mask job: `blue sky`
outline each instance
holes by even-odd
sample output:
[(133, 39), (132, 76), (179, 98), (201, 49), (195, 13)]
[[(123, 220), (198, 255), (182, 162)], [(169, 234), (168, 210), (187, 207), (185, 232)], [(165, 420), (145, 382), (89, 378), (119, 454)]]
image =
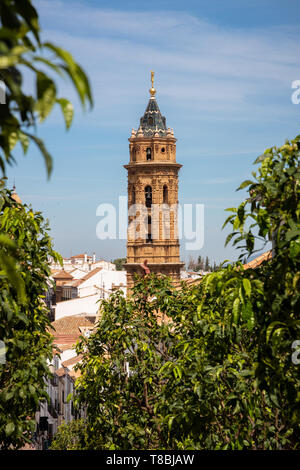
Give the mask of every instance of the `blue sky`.
[[(96, 208), (101, 203), (117, 204), (119, 195), (126, 195), (127, 175), (123, 165), (128, 162), (128, 140), (132, 127), (136, 128), (148, 102), (151, 70), (155, 70), (158, 105), (177, 138), (177, 160), (184, 165), (180, 173), (179, 199), (181, 203), (205, 203), (205, 240), (201, 251), (187, 252), (182, 248), (182, 260), (200, 254), (218, 262), (227, 259), (237, 259), (238, 252), (229, 247), (223, 248), (227, 232), (220, 229), (226, 216), (225, 208), (238, 205), (246, 193), (235, 191), (241, 181), (250, 177), (254, 159), (268, 147), (281, 144), (300, 133), (300, 107), (291, 103), (291, 82), (300, 78), (299, 1), (264, 0), (158, 1), (75, 1), (41, 0), (36, 2), (43, 30), (42, 37), (70, 51), (87, 72), (91, 82), (95, 103), (92, 111), (82, 111), (72, 88), (67, 82), (59, 81), (59, 94), (71, 99), (75, 106), (75, 118), (71, 129), (66, 133), (62, 117), (57, 110), (38, 128), (38, 135), (44, 139), (55, 161), (51, 180), (47, 181), (43, 161), (33, 145), (25, 158), (17, 148), (18, 165), (8, 170), (9, 186), (15, 181), (20, 198), (49, 217), (55, 248), (64, 256), (84, 252), (95, 252), (99, 258), (112, 259), (126, 255), (126, 242), (117, 240), (98, 240), (96, 236)], [(28, 75), (26, 85), (29, 89), (34, 86)]]

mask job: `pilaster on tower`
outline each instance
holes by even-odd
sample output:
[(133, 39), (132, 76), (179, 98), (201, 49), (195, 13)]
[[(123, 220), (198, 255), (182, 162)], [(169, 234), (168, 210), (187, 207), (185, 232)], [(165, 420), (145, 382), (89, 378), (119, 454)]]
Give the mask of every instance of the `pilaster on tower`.
[(152, 85), (150, 89), (150, 98), (144, 114), (141, 118), (138, 130), (133, 129), (129, 141), (129, 149), (130, 159), (129, 164), (123, 166), (128, 170), (128, 215), (127, 258), (126, 268), (127, 272), (127, 288), (130, 290), (134, 283), (134, 273), (143, 274), (143, 266), (145, 259), (151, 272), (164, 274), (176, 279), (180, 279), (180, 271), (184, 263), (180, 262), (177, 220), (178, 188), (178, 171), (183, 166), (176, 162), (176, 140), (173, 130), (166, 127), (166, 119), (161, 113), (156, 100), (156, 91), (154, 87), (154, 72), (151, 72)]

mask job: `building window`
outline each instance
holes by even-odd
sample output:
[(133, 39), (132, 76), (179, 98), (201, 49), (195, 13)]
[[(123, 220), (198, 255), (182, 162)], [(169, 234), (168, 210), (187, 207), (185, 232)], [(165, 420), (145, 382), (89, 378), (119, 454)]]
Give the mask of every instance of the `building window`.
[(161, 150), (162, 153), (166, 152), (165, 151), (165, 147), (162, 147)]
[(145, 204), (147, 208), (151, 208), (152, 204), (152, 190), (151, 186), (146, 186), (145, 189)]
[(164, 204), (168, 204), (168, 189), (166, 185), (164, 185), (163, 188), (163, 202)]
[(151, 243), (152, 241), (152, 235), (151, 231), (152, 233), (151, 224), (151, 216), (148, 216), (148, 228), (147, 232), (146, 243)]
[(146, 157), (147, 161), (151, 160), (152, 159), (152, 155), (151, 148), (148, 147), (146, 150)]
[(135, 186), (133, 186), (132, 189), (132, 204), (135, 204), (136, 203), (136, 199)]

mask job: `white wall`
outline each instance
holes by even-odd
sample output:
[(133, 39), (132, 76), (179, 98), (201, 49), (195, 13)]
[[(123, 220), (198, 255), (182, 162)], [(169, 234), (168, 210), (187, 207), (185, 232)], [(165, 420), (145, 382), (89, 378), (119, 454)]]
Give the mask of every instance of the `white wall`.
[(96, 315), (99, 308), (99, 303), (95, 303), (100, 299), (99, 294), (84, 297), (80, 297), (73, 299), (65, 301), (59, 302), (56, 304), (55, 311), (55, 320), (65, 317), (78, 314), (85, 313), (89, 315)]
[[(113, 285), (116, 286), (122, 283), (124, 287), (124, 292), (126, 293), (126, 271), (117, 271), (105, 270), (103, 269), (85, 281), (78, 287), (78, 296), (81, 297), (98, 293), (101, 298), (107, 298), (110, 294), (112, 290)], [(104, 296), (101, 294), (104, 289)]]
[(114, 271), (116, 270), (116, 268), (115, 264), (112, 263), (104, 260), (99, 260), (101, 261), (97, 261), (93, 264), (92, 265), (92, 269), (95, 269), (96, 267), (100, 267), (105, 270)]
[(101, 287), (103, 286), (106, 291), (111, 291), (112, 287), (112, 285), (117, 286), (118, 284), (118, 286), (122, 283), (124, 287), (125, 291), (126, 289), (126, 271), (118, 271), (102, 270), (100, 271), (101, 275)]
[(66, 361), (76, 356), (77, 356), (76, 351), (75, 349), (68, 349), (60, 353), (60, 359), (61, 363)]
[(83, 282), (78, 287), (78, 296), (81, 297), (94, 294), (97, 294), (98, 290), (93, 286), (101, 287), (102, 277), (102, 270), (100, 270), (88, 279)]
[(73, 270), (69, 271), (71, 275), (72, 275), (74, 279), (80, 279), (84, 277), (87, 273), (86, 271), (79, 268), (74, 268), (73, 266)]

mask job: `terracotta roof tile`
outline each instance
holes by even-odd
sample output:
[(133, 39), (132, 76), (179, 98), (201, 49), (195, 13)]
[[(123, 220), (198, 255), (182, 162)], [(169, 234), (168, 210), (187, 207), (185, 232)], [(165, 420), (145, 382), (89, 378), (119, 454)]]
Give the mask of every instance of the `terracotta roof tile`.
[(272, 252), (273, 251), (269, 250), (248, 263), (243, 265), (244, 269), (253, 269), (260, 265), (263, 261), (268, 260), (272, 258)]
[(70, 273), (66, 272), (64, 269), (60, 271), (53, 275), (54, 280), (55, 279), (72, 280), (73, 278), (73, 277)]
[(100, 271), (103, 269), (100, 267), (98, 267), (94, 269), (81, 278), (77, 279), (73, 279), (73, 275), (72, 278), (69, 282), (65, 284), (65, 286), (76, 287), (77, 287), (95, 275)]
[(92, 256), (90, 256), (86, 254), (78, 254), (80, 255), (75, 255), (70, 257), (69, 259), (84, 259), (85, 257), (86, 255), (87, 257), (87, 259), (92, 259)]
[(63, 366), (66, 367), (72, 366), (81, 361), (83, 357), (82, 355), (78, 355), (80, 356), (76, 356), (67, 360), (62, 363)]
[(76, 315), (64, 317), (53, 322), (51, 324), (54, 329), (49, 330), (51, 331), (55, 338), (57, 336), (63, 337), (61, 336), (75, 336), (79, 337), (81, 333), (80, 332), (79, 327), (88, 326), (93, 326), (95, 320), (95, 316), (83, 315)]
[(68, 343), (61, 343), (60, 344), (59, 339), (54, 341), (55, 346), (59, 347), (59, 349), (61, 352), (65, 352), (63, 351), (74, 349), (77, 339), (76, 338), (75, 343), (72, 341)]
[(59, 346), (60, 349), (65, 348), (62, 350), (73, 349), (74, 349), (79, 338), (79, 335), (56, 335), (54, 339), (54, 344)]
[(62, 377), (67, 374), (67, 371), (65, 367), (61, 367), (55, 371), (55, 373), (58, 377)]

